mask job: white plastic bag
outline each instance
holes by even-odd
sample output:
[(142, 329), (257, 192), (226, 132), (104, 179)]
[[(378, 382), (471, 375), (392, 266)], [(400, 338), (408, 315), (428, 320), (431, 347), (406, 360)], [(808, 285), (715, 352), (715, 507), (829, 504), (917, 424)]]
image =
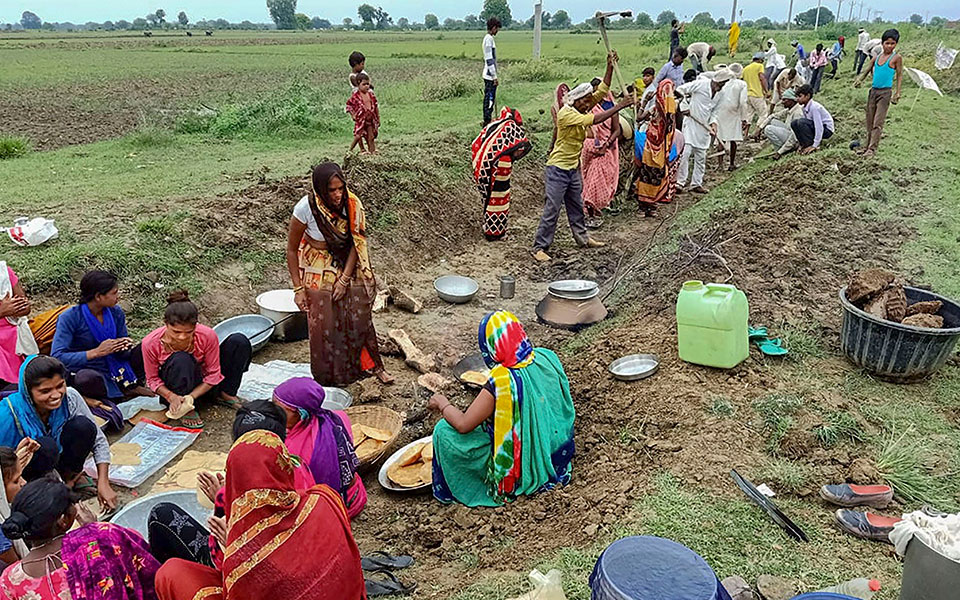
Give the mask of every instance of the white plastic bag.
[(41, 217), (36, 217), (24, 223), (18, 223), (13, 227), (7, 229), (8, 235), (13, 242), (20, 246), (38, 246), (52, 239), (56, 239), (59, 233), (54, 221)]
[(551, 570), (545, 575), (538, 570), (534, 569), (529, 575), (530, 582), (534, 587), (534, 589), (519, 597), (511, 600), (566, 600), (562, 585), (562, 573), (555, 569)]

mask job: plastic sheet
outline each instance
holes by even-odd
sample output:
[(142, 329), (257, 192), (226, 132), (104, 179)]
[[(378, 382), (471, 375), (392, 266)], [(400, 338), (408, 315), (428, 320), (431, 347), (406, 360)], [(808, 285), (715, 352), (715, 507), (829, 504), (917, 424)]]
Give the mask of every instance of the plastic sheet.
[[(110, 466), (109, 477), (111, 483), (130, 488), (136, 488), (188, 447), (199, 437), (201, 430), (172, 427), (144, 419), (118, 441), (124, 443), (135, 443), (140, 445), (142, 449), (140, 454), (141, 464), (133, 466)], [(84, 465), (85, 472), (93, 478), (98, 474), (92, 455)]]

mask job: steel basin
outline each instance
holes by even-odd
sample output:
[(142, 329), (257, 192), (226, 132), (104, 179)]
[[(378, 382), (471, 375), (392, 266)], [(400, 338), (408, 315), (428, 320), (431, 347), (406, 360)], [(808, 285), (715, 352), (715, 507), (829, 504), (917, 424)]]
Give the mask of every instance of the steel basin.
[(439, 297), (444, 301), (457, 304), (461, 304), (469, 302), (475, 297), (479, 290), (479, 284), (474, 280), (470, 278), (458, 275), (445, 275), (435, 280), (434, 285), (436, 291)]
[(256, 314), (243, 314), (224, 320), (213, 327), (221, 343), (230, 335), (236, 333), (244, 334), (250, 340), (254, 353), (263, 348), (268, 342), (274, 330), (274, 321), (265, 316)]

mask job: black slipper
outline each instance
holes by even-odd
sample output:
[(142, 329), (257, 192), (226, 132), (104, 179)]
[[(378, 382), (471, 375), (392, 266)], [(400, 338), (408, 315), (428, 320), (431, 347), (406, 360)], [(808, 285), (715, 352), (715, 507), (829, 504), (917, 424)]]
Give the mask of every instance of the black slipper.
[(409, 567), (414, 563), (414, 559), (410, 556), (405, 555), (395, 556), (383, 551), (376, 551), (361, 559), (361, 566), (364, 571), (393, 570), (397, 570)]
[[(384, 570), (373, 571), (369, 576), (365, 577), (365, 589), (368, 597), (373, 597), (411, 594), (417, 587), (417, 583), (412, 583), (408, 585), (404, 585), (392, 572)], [(379, 575), (382, 577), (373, 577)]]

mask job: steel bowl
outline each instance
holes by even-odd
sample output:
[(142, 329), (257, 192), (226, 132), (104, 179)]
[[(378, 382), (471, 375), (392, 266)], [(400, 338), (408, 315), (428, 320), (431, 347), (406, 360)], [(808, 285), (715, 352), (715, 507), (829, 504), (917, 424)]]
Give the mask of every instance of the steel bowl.
[(268, 342), (274, 331), (274, 321), (265, 316), (256, 314), (244, 314), (229, 318), (217, 324), (213, 328), (221, 342), (230, 335), (236, 333), (241, 333), (249, 338), (254, 352), (263, 348)]
[(405, 451), (416, 444), (427, 443), (432, 441), (432, 436), (428, 436), (413, 441), (394, 452), (389, 458), (385, 460), (378, 473), (378, 481), (382, 487), (388, 490), (398, 492), (414, 492), (430, 488), (432, 484), (425, 484), (414, 487), (402, 487), (392, 482), (387, 475), (388, 469), (401, 458)]
[(456, 275), (446, 275), (435, 280), (434, 285), (436, 291), (439, 297), (443, 300), (450, 303), (459, 304), (470, 302), (476, 295), (479, 290), (479, 284), (474, 280), (467, 277)]
[(588, 299), (596, 296), (599, 290), (598, 285), (595, 281), (572, 279), (555, 281), (549, 284), (548, 291), (558, 297), (569, 299)]
[(147, 526), (148, 517), (152, 509), (159, 503), (168, 502), (178, 506), (183, 509), (199, 523), (206, 523), (207, 518), (211, 515), (213, 511), (205, 508), (198, 502), (196, 490), (176, 490), (146, 496), (128, 504), (119, 510), (110, 520), (114, 524), (134, 529), (143, 535), (146, 540), (148, 535)]
[(348, 392), (340, 388), (334, 387), (324, 387), (325, 395), (324, 400), (322, 404), (322, 408), (328, 410), (343, 410), (351, 406), (353, 401), (352, 395)]
[(649, 354), (634, 354), (619, 358), (611, 363), (607, 370), (617, 379), (623, 381), (634, 381), (646, 378), (657, 372), (659, 365), (659, 360), (655, 355)]

